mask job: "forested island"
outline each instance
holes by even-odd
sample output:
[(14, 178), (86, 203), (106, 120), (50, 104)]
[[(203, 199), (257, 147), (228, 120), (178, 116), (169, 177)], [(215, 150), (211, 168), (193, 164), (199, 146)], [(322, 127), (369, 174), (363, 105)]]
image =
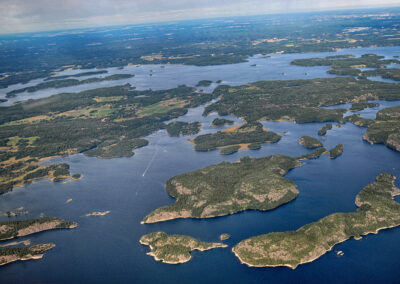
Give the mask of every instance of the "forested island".
[[(19, 221), (6, 221), (0, 222), (0, 241), (10, 240), (10, 239), (27, 236), (45, 231), (60, 229), (72, 229), (76, 227), (78, 223), (63, 220), (59, 218), (47, 217), (25, 220)], [(22, 247), (0, 247), (0, 266), (13, 262), (23, 260), (38, 259), (42, 258), (45, 251), (52, 249), (55, 245), (51, 243), (39, 244), (29, 246), (31, 241), (24, 242), (24, 244), (28, 246)], [(16, 245), (17, 243), (9, 245)]]
[(298, 143), (304, 147), (308, 149), (313, 149), (324, 146), (323, 145), (321, 141), (320, 141), (316, 138), (309, 136), (303, 136), (299, 138)]
[(234, 123), (234, 121), (222, 118), (216, 118), (212, 121), (211, 125), (216, 127), (220, 127), (226, 125), (230, 125)]
[(0, 266), (8, 264), (13, 262), (20, 261), (24, 261), (34, 259), (41, 259), (45, 252), (55, 247), (55, 244), (51, 243), (45, 243), (43, 244), (38, 244), (27, 247), (22, 247), (0, 248)]
[(352, 123), (357, 126), (364, 127), (368, 126), (374, 123), (374, 120), (361, 117), (360, 114), (354, 114), (352, 115), (344, 117), (345, 121), (353, 122)]
[(313, 152), (303, 155), (299, 157), (299, 160), (305, 160), (316, 159), (320, 157), (328, 152), (326, 148), (324, 147), (320, 147), (316, 149)]
[(188, 123), (186, 122), (175, 121), (170, 123), (166, 126), (166, 128), (168, 135), (173, 136), (181, 136), (197, 134), (201, 129), (201, 123), (199, 122)]
[[(330, 66), (328, 73), (332, 74), (341, 75), (357, 76), (361, 78), (365, 78), (369, 76), (375, 76), (379, 75), (389, 79), (399, 79), (399, 69), (386, 69), (386, 65), (396, 64), (400, 64), (400, 61), (396, 59), (384, 59), (384, 56), (380, 56), (373, 54), (365, 54), (360, 57), (355, 57), (351, 55), (330, 56), (323, 58), (297, 59), (290, 63), (294, 65), (305, 66)], [(361, 71), (360, 68), (376, 68), (376, 70)]]
[(208, 80), (203, 80), (199, 81), (196, 85), (196, 87), (207, 87), (211, 85), (212, 83), (212, 81)]
[(76, 223), (63, 220), (58, 218), (48, 217), (44, 217), (42, 218), (25, 220), (21, 221), (6, 221), (0, 222), (0, 241), (21, 237), (44, 231), (58, 229), (71, 229), (76, 227), (77, 225)]
[(17, 94), (25, 92), (34, 92), (45, 89), (52, 88), (60, 88), (80, 85), (99, 82), (117, 80), (131, 78), (135, 76), (131, 74), (115, 74), (113, 75), (107, 76), (103, 78), (99, 78), (95, 77), (82, 80), (74, 79), (64, 79), (56, 78), (58, 80), (46, 81), (37, 85), (11, 91), (7, 93), (6, 97), (8, 98), (15, 97)]
[(176, 199), (174, 204), (158, 208), (150, 213), (143, 219), (142, 223), (152, 223), (170, 220), (178, 218), (208, 218), (232, 214), (246, 210), (271, 210), (296, 198), (298, 191), (296, 183), (283, 177), (290, 169), (300, 166), (299, 161), (295, 158), (279, 155), (274, 155), (263, 158), (253, 158), (245, 157), (234, 163), (224, 162), (195, 171), (175, 176), (167, 181), (166, 188), (169, 195)]
[(337, 158), (338, 156), (342, 155), (344, 147), (344, 145), (343, 144), (339, 144), (337, 145), (329, 151), (330, 158), (333, 159)]
[(361, 102), (357, 102), (353, 103), (350, 109), (350, 111), (355, 112), (363, 110), (366, 108), (378, 107), (379, 105), (379, 103), (370, 102), (366, 101), (359, 101)]
[(318, 131), (318, 135), (322, 136), (326, 135), (327, 131), (332, 129), (333, 126), (332, 123), (328, 123), (319, 130)]
[(170, 264), (175, 264), (188, 262), (191, 258), (191, 251), (195, 250), (204, 251), (216, 248), (224, 248), (228, 246), (222, 243), (214, 243), (202, 242), (192, 237), (183, 235), (169, 235), (163, 232), (155, 232), (142, 236), (140, 239), (140, 243), (144, 245), (149, 246), (151, 251), (147, 254), (155, 258), (155, 260)]
[(395, 107), (386, 108), (378, 112), (376, 116), (376, 120), (370, 123), (363, 137), (363, 139), (367, 141), (372, 144), (377, 143), (382, 143), (394, 150), (400, 151), (400, 106)]
[(278, 142), (281, 138), (280, 134), (264, 129), (262, 124), (258, 122), (254, 122), (241, 125), (235, 126), (213, 133), (198, 136), (192, 141), (194, 142), (196, 151), (210, 151), (218, 148), (222, 149), (221, 154), (228, 154), (236, 151), (242, 148), (247, 149), (249, 144), (259, 143), (257, 144), (266, 143), (273, 143)]
[(395, 177), (387, 173), (384, 173), (377, 176), (375, 182), (367, 185), (357, 196), (355, 202), (358, 208), (355, 212), (332, 214), (317, 221), (306, 225), (295, 231), (279, 232), (275, 232), (250, 238), (242, 241), (236, 245), (233, 249), (234, 254), (238, 257), (241, 262), (249, 266), (262, 267), (267, 267), (286, 266), (295, 269), (298, 265), (314, 261), (330, 250), (337, 244), (345, 241), (351, 238), (359, 239), (364, 235), (375, 233), (383, 229), (395, 227), (400, 225), (400, 204), (392, 199), (395, 195), (400, 195), (400, 190), (394, 186)]

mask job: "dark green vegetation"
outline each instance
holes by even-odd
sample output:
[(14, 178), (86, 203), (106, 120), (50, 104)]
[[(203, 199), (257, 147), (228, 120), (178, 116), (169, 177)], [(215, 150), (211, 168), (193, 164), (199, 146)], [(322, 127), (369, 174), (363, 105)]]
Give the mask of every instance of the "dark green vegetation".
[[(63, 229), (70, 229), (74, 228), (78, 225), (73, 222), (69, 222), (58, 218), (44, 217), (44, 218), (24, 220), (22, 221), (12, 221), (0, 222), (0, 241), (2, 241), (25, 236), (50, 230)], [(54, 247), (55, 245), (51, 243), (39, 244), (27, 247), (20, 247), (0, 248), (0, 266), (13, 262), (21, 260), (37, 259), (42, 257), (44, 252)], [(23, 243), (26, 245), (30, 244), (30, 240)], [(12, 243), (10, 245), (16, 245), (19, 243)]]
[(345, 121), (348, 121), (353, 123), (354, 125), (362, 127), (368, 126), (375, 122), (374, 121), (374, 120), (361, 117), (360, 114), (353, 114), (353, 115), (345, 117)]
[(45, 251), (47, 251), (55, 247), (55, 245), (51, 243), (48, 243), (44, 244), (38, 244), (31, 246), (27, 247), (23, 247), (1, 248), (0, 251), (0, 266), (5, 265), (9, 263), (21, 260), (37, 259), (42, 257)]
[(321, 128), (318, 132), (318, 136), (319, 135), (321, 136), (326, 135), (327, 131), (332, 129), (332, 127), (333, 127), (331, 123), (327, 123), (326, 125)]
[(366, 140), (372, 144), (377, 143), (382, 143), (390, 148), (400, 152), (400, 106), (382, 109), (377, 113), (376, 120), (368, 126), (368, 128), (363, 137)]
[(339, 144), (334, 147), (334, 148), (329, 151), (330, 157), (332, 159), (334, 159), (339, 156), (343, 153), (343, 148), (344, 148), (343, 144)]
[(6, 97), (10, 98), (11, 97), (15, 97), (17, 93), (30, 92), (37, 92), (35, 91), (51, 88), (60, 88), (73, 86), (91, 83), (95, 83), (97, 82), (117, 80), (131, 78), (135, 75), (127, 74), (115, 74), (113, 75), (107, 76), (103, 78), (89, 78), (84, 80), (70, 79), (63, 79), (48, 81), (41, 83), (37, 85), (20, 89), (17, 89), (7, 93)]
[(303, 137), (299, 138), (298, 143), (304, 147), (308, 149), (313, 149), (324, 146), (323, 145), (322, 142), (315, 138), (310, 136), (301, 136)]
[(374, 46), (399, 46), (400, 42), (397, 26), (400, 19), (397, 7), (378, 10), (322, 12), (298, 15), (269, 15), (240, 18), (233, 18), (229, 21), (213, 20), (200, 20), (178, 23), (130, 26), (118, 28), (100, 28), (82, 33), (66, 32), (59, 34), (55, 32), (45, 33), (37, 33), (33, 36), (19, 35), (5, 35), (0, 38), (0, 70), (10, 76), (0, 81), (0, 87), (5, 87), (10, 84), (24, 82), (37, 78), (49, 76), (55, 70), (73, 68), (100, 68), (133, 64), (163, 64), (170, 63), (200, 65), (211, 65), (244, 62), (248, 56), (256, 54), (326, 51), (333, 51), (339, 48)]
[(6, 240), (29, 235), (40, 232), (48, 230), (61, 229), (67, 229), (76, 227), (77, 225), (76, 223), (63, 220), (58, 218), (48, 217), (19, 221), (6, 221), (0, 222), (0, 241)]
[(2, 194), (12, 190), (13, 187), (29, 184), (34, 180), (49, 177), (54, 181), (60, 181), (66, 179), (70, 175), (69, 168), (69, 164), (47, 165), (38, 166), (38, 159), (23, 158), (16, 160), (12, 158), (9, 160), (4, 162), (0, 162), (0, 194)]
[(314, 151), (308, 154), (303, 155), (299, 157), (299, 160), (305, 160), (316, 159), (325, 154), (326, 152), (327, 154), (327, 149), (323, 147), (321, 147), (314, 150)]
[[(378, 56), (374, 54), (365, 54), (360, 57), (356, 58), (350, 55), (341, 57), (335, 57), (329, 56), (325, 58), (321, 58), (299, 59), (292, 61), (292, 64), (303, 66), (330, 66), (328, 73), (332, 74), (341, 75), (356, 76), (360, 79), (365, 79), (371, 76), (381, 76), (382, 78), (389, 79), (396, 81), (400, 81), (400, 69), (395, 68), (387, 69), (385, 65), (396, 64), (400, 64), (400, 61), (396, 59), (384, 59), (384, 56)], [(358, 111), (368, 107), (373, 107), (378, 105), (366, 101), (353, 104), (351, 111)], [(369, 70), (361, 71), (360, 68), (375, 68), (375, 70)]]
[[(365, 54), (358, 58), (350, 56), (348, 56), (345, 58), (334, 58), (330, 57), (322, 58), (298, 59), (292, 61), (292, 65), (307, 66), (330, 66), (328, 73), (333, 74), (340, 75), (359, 76), (360, 78), (364, 78), (368, 76), (383, 75), (385, 70), (385, 65), (394, 64), (400, 64), (400, 61), (396, 59), (392, 59), (384, 60), (384, 56), (378, 56), (374, 54)], [(380, 70), (374, 71), (366, 71), (362, 72), (359, 68), (377, 68)], [(399, 74), (398, 71), (387, 71), (387, 74)]]
[(143, 147), (148, 145), (148, 141), (144, 139), (140, 138), (135, 138), (131, 139), (124, 139), (120, 141), (114, 140), (105, 141), (95, 148), (85, 152), (86, 155), (91, 156), (103, 158), (124, 157), (130, 157), (134, 155), (133, 150), (138, 148)]
[(280, 155), (275, 155), (253, 160), (248, 157), (241, 158), (239, 162), (224, 162), (195, 171), (175, 176), (167, 181), (166, 186), (168, 194), (177, 200), (174, 204), (158, 208), (144, 218), (142, 223), (154, 223), (179, 218), (208, 218), (232, 214), (246, 210), (271, 210), (296, 198), (299, 192), (295, 183), (283, 177), (289, 170), (300, 165), (298, 159)]
[(69, 75), (55, 76), (51, 76), (45, 79), (45, 81), (54, 80), (64, 79), (69, 78), (74, 78), (88, 76), (99, 75), (108, 73), (108, 71), (106, 70), (100, 70), (98, 71), (80, 72), (80, 73)]
[(198, 82), (196, 86), (197, 87), (207, 87), (211, 85), (212, 83), (212, 81), (208, 80), (202, 80)]
[(106, 158), (132, 156), (134, 148), (145, 146), (148, 142), (140, 138), (167, 126), (163, 122), (184, 115), (189, 108), (198, 106), (212, 99), (214, 95), (197, 93), (194, 88), (184, 87), (160, 91), (131, 91), (129, 85), (97, 89), (72, 94), (61, 94), (38, 100), (32, 100), (1, 108), (0, 117), (0, 163), (2, 171), (0, 177), (0, 189), (4, 192), (33, 179), (48, 176), (54, 177), (53, 172), (62, 166), (37, 166), (39, 159), (55, 156), (64, 156), (77, 153)]
[(395, 177), (386, 173), (377, 176), (376, 181), (366, 186), (356, 197), (356, 204), (358, 208), (355, 212), (345, 213), (338, 213), (332, 214), (317, 221), (306, 225), (295, 231), (277, 232), (267, 234), (253, 237), (242, 241), (233, 248), (233, 251), (240, 261), (250, 266), (264, 267), (287, 266), (294, 269), (301, 264), (311, 262), (317, 259), (331, 249), (337, 244), (345, 241), (352, 237), (357, 238), (372, 233), (376, 233), (382, 229), (400, 226), (400, 204), (393, 200), (393, 197), (400, 194), (400, 190), (394, 186)]
[(201, 123), (199, 122), (195, 122), (191, 123), (183, 122), (175, 121), (177, 122), (172, 122), (168, 124), (166, 128), (167, 132), (170, 136), (180, 136), (197, 134), (201, 129)]
[(292, 120), (298, 123), (334, 121), (341, 122), (346, 109), (332, 109), (320, 108), (323, 106), (329, 106), (349, 102), (365, 101), (371, 99), (393, 100), (400, 99), (400, 84), (385, 83), (366, 80), (357, 80), (353, 78), (340, 77), (338, 78), (303, 80), (279, 81), (262, 81), (237, 87), (223, 86), (219, 86), (214, 92), (215, 96), (221, 97), (219, 101), (206, 107), (204, 115), (215, 111), (222, 115), (230, 114), (235, 116), (244, 118), (248, 122), (263, 120), (270, 120), (274, 121), (283, 120)]
[(239, 151), (240, 147), (239, 145), (234, 145), (232, 146), (228, 146), (221, 149), (219, 153), (223, 155), (229, 155), (234, 153), (238, 151)]
[(400, 81), (400, 69), (396, 68), (391, 69), (381, 68), (380, 69), (372, 70), (370, 70), (362, 72), (362, 76), (366, 77), (373, 76), (380, 76), (385, 79), (390, 79), (396, 81)]
[(248, 149), (253, 150), (257, 150), (261, 148), (261, 143), (251, 143), (253, 144), (249, 144), (247, 147)]
[(366, 108), (371, 108), (380, 106), (379, 105), (379, 103), (375, 103), (366, 101), (360, 101), (362, 102), (357, 102), (353, 103), (350, 109), (350, 111), (355, 112), (363, 110)]
[(212, 122), (212, 124), (211, 125), (216, 127), (220, 127), (226, 125), (230, 125), (234, 123), (234, 121), (222, 118), (215, 118)]
[(222, 243), (214, 243), (202, 242), (192, 237), (183, 235), (169, 235), (163, 232), (154, 232), (149, 234), (148, 234), (141, 237), (140, 242), (141, 244), (149, 246), (152, 251), (147, 254), (153, 256), (155, 260), (170, 264), (175, 264), (187, 262), (191, 259), (191, 251), (196, 250), (202, 251), (209, 250), (215, 248), (223, 248), (228, 246)]
[(264, 130), (262, 124), (258, 122), (253, 122), (255, 123), (250, 123), (239, 126), (234, 126), (230, 128), (213, 133), (197, 136), (193, 141), (195, 144), (195, 151), (208, 151), (227, 146), (240, 146), (239, 144), (263, 143), (268, 142), (272, 143), (277, 142), (281, 139), (281, 136), (274, 132)]

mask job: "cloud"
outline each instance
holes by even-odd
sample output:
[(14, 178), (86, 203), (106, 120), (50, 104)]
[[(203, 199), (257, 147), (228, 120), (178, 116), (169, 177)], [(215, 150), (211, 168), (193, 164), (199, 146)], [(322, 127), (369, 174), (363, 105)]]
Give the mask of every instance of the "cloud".
[[(121, 24), (151, 22), (197, 18), (259, 14), (336, 9), (370, 7), (377, 6), (377, 1), (373, 0), (259, 0), (150, 0), (30, 0), (0, 0), (1, 7), (0, 12), (0, 33), (23, 32), (27, 31), (44, 30), (65, 29), (83, 27), (103, 26)], [(389, 6), (399, 5), (398, 0), (379, 0), (379, 6)]]

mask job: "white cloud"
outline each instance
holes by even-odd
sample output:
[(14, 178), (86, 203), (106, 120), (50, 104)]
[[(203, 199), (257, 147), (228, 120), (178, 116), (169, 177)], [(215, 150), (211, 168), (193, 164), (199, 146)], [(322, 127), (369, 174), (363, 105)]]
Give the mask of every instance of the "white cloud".
[(264, 14), (272, 13), (351, 8), (399, 5), (399, 0), (380, 0), (377, 5), (377, 0), (248, 0), (139, 0), (20, 0), (0, 0), (0, 33), (18, 32), (40, 30), (48, 30), (110, 25), (130, 23), (155, 22), (162, 21), (237, 15)]

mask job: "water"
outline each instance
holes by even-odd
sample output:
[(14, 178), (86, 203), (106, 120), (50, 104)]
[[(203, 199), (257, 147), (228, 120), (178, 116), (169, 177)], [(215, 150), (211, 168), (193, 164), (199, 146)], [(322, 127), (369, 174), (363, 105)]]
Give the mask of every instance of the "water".
[[(317, 132), (325, 123), (296, 124), (291, 122), (263, 122), (268, 129), (283, 134), (282, 140), (274, 144), (263, 144), (262, 149), (254, 151), (246, 150), (227, 156), (218, 155), (218, 151), (204, 152), (195, 152), (191, 143), (186, 140), (196, 136), (169, 137), (163, 129), (149, 136), (149, 146), (136, 150), (133, 157), (101, 160), (80, 154), (62, 158), (56, 158), (46, 163), (65, 162), (70, 163), (72, 173), (82, 173), (84, 178), (72, 182), (56, 183), (40, 180), (26, 187), (19, 188), (0, 197), (0, 211), (14, 210), (22, 205), (30, 214), (19, 218), (33, 218), (44, 214), (78, 222), (77, 229), (46, 232), (22, 239), (31, 239), (33, 243), (54, 242), (56, 247), (45, 254), (44, 259), (15, 263), (0, 268), (0, 282), (5, 283), (212, 283), (220, 282), (237, 283), (300, 283), (304, 282), (327, 283), (332, 282), (355, 283), (378, 282), (397, 283), (400, 276), (400, 245), (400, 228), (385, 230), (376, 235), (367, 236), (360, 241), (351, 240), (339, 245), (313, 263), (303, 265), (294, 270), (287, 268), (250, 268), (241, 264), (231, 251), (232, 246), (244, 239), (256, 235), (276, 231), (294, 230), (308, 223), (335, 212), (350, 212), (356, 209), (354, 199), (360, 190), (380, 173), (385, 171), (400, 177), (400, 154), (382, 145), (371, 145), (361, 139), (365, 129), (348, 123), (339, 127), (335, 126), (321, 140), (329, 150), (339, 143), (344, 144), (344, 154), (333, 161), (326, 155), (316, 160), (307, 161), (305, 165), (289, 172), (286, 177), (297, 183), (300, 193), (296, 200), (269, 212), (248, 211), (233, 215), (204, 220), (184, 219), (140, 226), (141, 219), (155, 208), (174, 202), (165, 191), (164, 184), (169, 177), (224, 161), (236, 161), (242, 156), (261, 157), (277, 153), (296, 157), (311, 151), (297, 144), (297, 139), (305, 134), (317, 137)], [(225, 242), (230, 247), (203, 252), (193, 252), (193, 259), (185, 264), (175, 265), (162, 264), (146, 254), (149, 250), (138, 242), (141, 236), (156, 231), (189, 235), (204, 241), (217, 241), (220, 233), (229, 233), (232, 237)], [(202, 135), (216, 130), (210, 126), (211, 121), (218, 116), (214, 113), (206, 117), (201, 117), (204, 107), (197, 107), (177, 121), (202, 121)], [(399, 104), (399, 102), (382, 102), (381, 107), (365, 109), (363, 115), (373, 117), (380, 108)], [(101, 217), (85, 217), (87, 212), (111, 210), (111, 214)], [(194, 84), (201, 79), (222, 79), (223, 73), (205, 77), (190, 78)], [(341, 258), (335, 254), (338, 250), (345, 252)], [(325, 76), (325, 69), (319, 69), (320, 75)], [(238, 124), (240, 120), (227, 116)], [(73, 202), (64, 204), (71, 197)], [(0, 220), (8, 220), (1, 215)], [(288, 75), (290, 70), (283, 69)]]
[[(78, 92), (95, 88), (116, 86), (128, 83), (140, 90), (145, 90), (150, 88), (156, 90), (173, 88), (185, 84), (189, 86), (194, 86), (201, 80), (210, 80), (215, 81), (222, 80), (222, 84), (226, 84), (234, 86), (262, 80), (287, 80), (298, 79), (329, 78), (335, 76), (325, 72), (329, 70), (328, 66), (305, 67), (290, 65), (291, 60), (303, 58), (322, 57), (333, 55), (348, 54), (352, 54), (358, 57), (367, 53), (373, 53), (384, 56), (387, 58), (393, 58), (393, 55), (400, 55), (400, 50), (396, 47), (368, 47), (370, 48), (344, 49), (333, 52), (305, 53), (297, 54), (272, 54), (268, 57), (257, 55), (250, 58), (245, 63), (210, 66), (202, 66), (174, 65), (170, 64), (162, 65), (134, 65), (126, 66), (121, 70), (118, 68), (109, 68), (107, 74), (92, 76), (79, 77), (75, 79), (81, 80), (93, 77), (103, 77), (115, 74), (135, 74), (134, 78), (111, 81), (106, 81), (62, 88), (55, 89), (51, 88), (30, 93), (19, 93), (15, 98), (11, 98), (6, 102), (0, 104), (0, 106), (8, 106), (18, 101), (47, 97), (57, 93), (72, 92)], [(46, 78), (41, 78), (25, 84), (12, 85), (4, 89), (0, 89), (0, 98), (5, 98), (6, 94), (13, 90), (35, 85), (43, 81)], [(99, 71), (96, 69), (83, 69), (81, 70), (69, 70), (60, 72), (58, 75), (70, 75), (82, 72), (95, 71)], [(218, 84), (214, 83), (210, 86), (197, 88), (206, 91), (212, 91)]]

